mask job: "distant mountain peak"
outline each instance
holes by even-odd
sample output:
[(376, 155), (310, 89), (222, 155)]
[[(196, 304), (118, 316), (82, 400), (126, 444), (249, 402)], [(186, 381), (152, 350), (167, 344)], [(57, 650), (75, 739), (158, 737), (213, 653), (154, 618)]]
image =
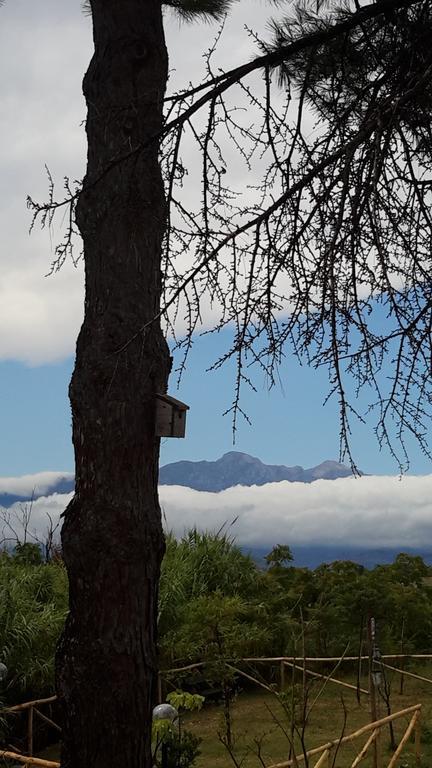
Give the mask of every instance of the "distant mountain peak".
[[(309, 483), (319, 479), (331, 480), (352, 475), (351, 469), (335, 461), (327, 460), (314, 467), (305, 470), (302, 466), (267, 465), (258, 458), (240, 451), (229, 451), (214, 461), (180, 461), (166, 465), (160, 469), (159, 485), (180, 485), (201, 491), (218, 492), (237, 485), (248, 486), (259, 485), (283, 481)], [(0, 507), (9, 507), (16, 503), (25, 503), (43, 496), (72, 493), (75, 485), (73, 473), (63, 472), (46, 472), (14, 478), (0, 478)]]
[(229, 451), (215, 461), (181, 461), (166, 465), (160, 469), (159, 481), (161, 485), (179, 485), (189, 487), (201, 491), (218, 492), (237, 485), (248, 486), (284, 481), (309, 483), (319, 479), (327, 479), (331, 480), (352, 475), (351, 469), (333, 460), (326, 460), (317, 466), (307, 469), (300, 466), (289, 467), (284, 465), (267, 465), (259, 459), (246, 453), (235, 451)]

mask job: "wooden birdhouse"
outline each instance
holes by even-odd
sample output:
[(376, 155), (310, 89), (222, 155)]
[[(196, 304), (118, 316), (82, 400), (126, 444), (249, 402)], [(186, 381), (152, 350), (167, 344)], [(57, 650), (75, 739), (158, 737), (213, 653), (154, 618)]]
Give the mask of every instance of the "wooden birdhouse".
[(161, 437), (172, 437), (183, 438), (185, 435), (186, 419), (186, 413), (189, 408), (186, 404), (167, 394), (158, 394), (156, 397), (156, 436)]

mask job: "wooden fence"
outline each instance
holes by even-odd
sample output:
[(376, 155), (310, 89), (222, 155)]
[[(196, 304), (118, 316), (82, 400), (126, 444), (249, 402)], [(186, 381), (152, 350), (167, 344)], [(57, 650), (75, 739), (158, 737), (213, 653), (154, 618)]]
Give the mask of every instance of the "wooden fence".
[[(353, 690), (368, 696), (370, 691), (338, 679), (332, 674), (325, 675), (307, 668), (305, 663), (334, 663), (338, 666), (343, 662), (350, 662), (362, 660), (369, 660), (369, 655), (355, 656), (329, 657), (295, 657), (289, 656), (267, 657), (248, 657), (236, 660), (240, 663), (267, 663), (273, 665), (279, 665), (279, 690), (285, 690), (286, 667), (297, 669), (306, 675), (321, 679), (329, 683)], [(432, 660), (432, 654), (386, 654), (381, 656), (381, 666), (386, 667), (404, 676), (412, 677), (427, 682), (432, 683), (431, 679), (409, 672), (385, 663), (389, 660), (404, 660), (408, 659), (427, 660)], [(162, 681), (171, 675), (201, 669), (206, 666), (206, 662), (197, 662), (188, 665), (160, 671), (158, 675), (158, 703), (163, 702), (163, 688)], [(236, 673), (265, 689), (275, 691), (272, 687), (252, 677), (242, 670), (235, 668)], [(233, 668), (227, 660), (226, 666)]]
[[(416, 759), (419, 763), (420, 747), (420, 728), (419, 723), (421, 703), (371, 723), (349, 735), (307, 752), (307, 757), (319, 754), (319, 759), (313, 768), (326, 768), (331, 765), (335, 748), (366, 733), (371, 732), (370, 736), (350, 768), (356, 768), (364, 758), (368, 750), (376, 741), (382, 726), (407, 714), (414, 713), (403, 737), (387, 768), (395, 768), (397, 759), (414, 729), (416, 737), (415, 742)], [(369, 691), (337, 679), (332, 674), (326, 675), (307, 669), (305, 663), (337, 663), (370, 659), (368, 655), (335, 657), (307, 657), (303, 658), (286, 656), (270, 657), (250, 657), (237, 660), (237, 663), (263, 663), (278, 664), (280, 671), (279, 687), (282, 691), (285, 686), (285, 669), (289, 667), (299, 670), (306, 674), (343, 687), (369, 695)], [(6, 708), (3, 712), (10, 713), (27, 711), (27, 755), (0, 749), (0, 758), (10, 759), (27, 766), (39, 766), (39, 768), (60, 768), (60, 763), (33, 757), (33, 729), (35, 716), (61, 733), (61, 727), (40, 710), (41, 706), (52, 703), (58, 698), (54, 696), (27, 702)], [(430, 679), (385, 663), (390, 660), (403, 660), (407, 659), (432, 660), (432, 654), (389, 654), (381, 656), (381, 665), (399, 674), (432, 683)], [(205, 667), (206, 662), (199, 662), (188, 665), (161, 671), (158, 676), (158, 698), (162, 702), (162, 679), (172, 674), (190, 671)], [(275, 692), (275, 688), (257, 679), (227, 661), (226, 666), (240, 676), (270, 692)], [(275, 764), (268, 768), (284, 768), (304, 761), (306, 756), (300, 755), (282, 763)]]
[(17, 753), (5, 751), (0, 751), (0, 757), (12, 759), (29, 766), (34, 765), (45, 766), (45, 768), (53, 768), (61, 764), (50, 761), (46, 761), (36, 758), (32, 760), (33, 752), (33, 741), (34, 719), (35, 716), (49, 725), (54, 729), (61, 733), (61, 727), (45, 714), (40, 711), (39, 707), (52, 703), (58, 699), (54, 694), (53, 696), (26, 702), (10, 707), (3, 709), (3, 712), (10, 713), (27, 712), (27, 755), (21, 755)]
[(414, 730), (415, 736), (414, 751), (416, 763), (420, 766), (421, 754), (421, 728), (420, 724), (421, 704), (417, 704), (366, 725), (352, 733), (305, 752), (283, 762), (272, 764), (267, 768), (288, 768), (292, 766), (296, 767), (303, 762), (310, 764), (310, 758), (319, 757), (313, 768), (330, 768), (334, 763), (335, 752), (339, 750), (343, 745), (369, 733), (367, 741), (358, 753), (351, 764), (350, 768), (356, 768), (366, 756), (369, 749), (378, 738), (382, 727), (391, 722), (411, 714), (408, 725), (401, 739), (386, 768), (394, 768), (411, 735)]
[[(335, 754), (343, 745), (369, 733), (367, 740), (352, 762), (350, 768), (357, 768), (366, 756), (369, 749), (378, 737), (381, 729), (387, 724), (400, 718), (411, 715), (409, 723), (401, 739), (386, 768), (395, 768), (398, 760), (407, 744), (411, 734), (415, 733), (414, 751), (416, 763), (420, 766), (421, 754), (421, 729), (420, 725), (421, 703), (410, 707), (366, 725), (352, 733), (305, 752), (283, 762), (272, 764), (267, 768), (288, 768), (292, 765), (296, 767), (307, 760), (309, 765), (310, 758), (319, 757), (313, 768), (332, 768)], [(10, 759), (29, 767), (33, 766), (37, 768), (60, 768), (60, 763), (55, 761), (49, 761), (8, 751), (0, 751), (0, 758)]]

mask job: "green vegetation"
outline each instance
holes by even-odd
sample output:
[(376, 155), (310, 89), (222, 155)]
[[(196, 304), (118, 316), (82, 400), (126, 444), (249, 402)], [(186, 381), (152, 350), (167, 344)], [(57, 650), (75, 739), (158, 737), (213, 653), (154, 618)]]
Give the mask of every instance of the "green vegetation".
[(349, 561), (338, 561), (320, 566), (313, 571), (293, 566), (289, 546), (275, 546), (267, 557), (267, 569), (261, 569), (225, 535), (205, 534), (192, 531), (179, 542), (169, 535), (161, 582), (159, 631), (162, 668), (167, 668), (184, 663), (226, 657), (289, 655), (332, 656), (341, 654), (348, 648), (357, 653), (361, 636), (365, 637), (367, 617), (372, 614), (377, 621), (380, 645), (387, 653), (400, 652), (402, 641), (404, 652), (429, 651), (432, 632), (432, 589), (422, 581), (432, 572), (421, 557), (400, 553), (392, 565), (378, 566), (369, 571), (362, 566)]
[(12, 705), (28, 697), (43, 696), (52, 693), (54, 682), (54, 659), (55, 649), (67, 612), (68, 601), (66, 573), (61, 561), (57, 560), (47, 564), (42, 563), (37, 545), (29, 544), (16, 548), (14, 557), (4, 551), (0, 556), (0, 660), (5, 663), (9, 671), (8, 677), (2, 693), (2, 698)]
[[(287, 755), (286, 729), (293, 712), (297, 726), (323, 683), (308, 679), (306, 703), (303, 698), (300, 672), (293, 681), (287, 668), (285, 676), (287, 690), (282, 699), (257, 687), (237, 673), (238, 669), (276, 690), (280, 684), (280, 665), (244, 664), (241, 658), (263, 656), (337, 656), (345, 652), (355, 656), (363, 642), (363, 653), (367, 652), (366, 637), (367, 616), (373, 615), (377, 621), (379, 645), (384, 653), (428, 653), (432, 634), (432, 588), (428, 586), (431, 570), (420, 558), (401, 553), (392, 564), (369, 570), (347, 560), (321, 565), (313, 571), (294, 566), (289, 546), (275, 545), (262, 569), (224, 534), (203, 534), (193, 529), (179, 541), (169, 534), (162, 572), (159, 609), (160, 665), (164, 672), (165, 695), (172, 696), (175, 707), (188, 710), (191, 702), (200, 700), (187, 692), (215, 693), (222, 703), (217, 706), (207, 704), (202, 712), (187, 712), (183, 718), (181, 744), (175, 729), (165, 735), (173, 754), (181, 755), (181, 765), (220, 766), (242, 759), (244, 768), (259, 766), (259, 753), (267, 762)], [(0, 658), (10, 670), (2, 696), (9, 704), (52, 693), (55, 648), (67, 611), (67, 577), (60, 557), (44, 564), (37, 547), (30, 545), (0, 555)], [(305, 739), (308, 748), (340, 735), (346, 715), (345, 733), (369, 721), (367, 698), (363, 694), (359, 705), (355, 692), (328, 684), (310, 715)], [(399, 674), (388, 672), (391, 708), (397, 710), (422, 700), (429, 715), (426, 695), (431, 692), (426, 684), (408, 679), (401, 694)], [(339, 668), (336, 676), (356, 684), (356, 663)], [(204, 661), (204, 669), (172, 673), (166, 670)], [(432, 761), (432, 740), (424, 728), (427, 755)], [(387, 712), (385, 699), (380, 702), (382, 716)], [(410, 768), (409, 748), (405, 764)], [(402, 723), (394, 727), (399, 736)], [(317, 671), (331, 672), (328, 666)], [(406, 668), (415, 669), (410, 661)]]
[[(342, 561), (321, 565), (313, 571), (293, 566), (289, 546), (275, 546), (267, 558), (267, 567), (261, 569), (225, 534), (200, 533), (193, 529), (179, 541), (168, 534), (166, 555), (162, 567), (159, 609), (160, 661), (162, 670), (204, 660), (216, 666), (222, 660), (254, 656), (303, 655), (333, 656), (346, 652), (357, 654), (361, 635), (365, 637), (367, 615), (373, 615), (377, 621), (380, 646), (383, 652), (429, 652), (432, 633), (432, 588), (422, 582), (432, 571), (419, 556), (400, 554), (391, 565), (377, 567), (369, 571), (354, 562)], [(52, 690), (55, 646), (67, 612), (67, 577), (60, 558), (43, 564), (36, 545), (16, 547), (13, 555), (3, 552), (0, 556), (0, 658), (9, 668), (7, 698), (15, 702), (30, 694), (43, 695)]]
[(195, 765), (196, 761), (200, 754), (201, 737), (182, 727), (182, 717), (184, 712), (191, 712), (198, 711), (203, 707), (204, 697), (183, 692), (173, 692), (167, 696), (167, 702), (176, 710), (179, 715), (173, 722), (166, 719), (154, 719), (152, 725), (152, 745), (153, 765), (157, 768), (190, 768)]

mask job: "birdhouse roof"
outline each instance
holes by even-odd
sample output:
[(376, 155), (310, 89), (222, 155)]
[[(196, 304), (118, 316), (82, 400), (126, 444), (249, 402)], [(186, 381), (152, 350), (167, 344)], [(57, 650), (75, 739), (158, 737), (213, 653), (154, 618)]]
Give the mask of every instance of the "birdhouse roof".
[(164, 402), (165, 402), (180, 410), (189, 410), (189, 406), (183, 402), (167, 394), (158, 394), (157, 397)]

